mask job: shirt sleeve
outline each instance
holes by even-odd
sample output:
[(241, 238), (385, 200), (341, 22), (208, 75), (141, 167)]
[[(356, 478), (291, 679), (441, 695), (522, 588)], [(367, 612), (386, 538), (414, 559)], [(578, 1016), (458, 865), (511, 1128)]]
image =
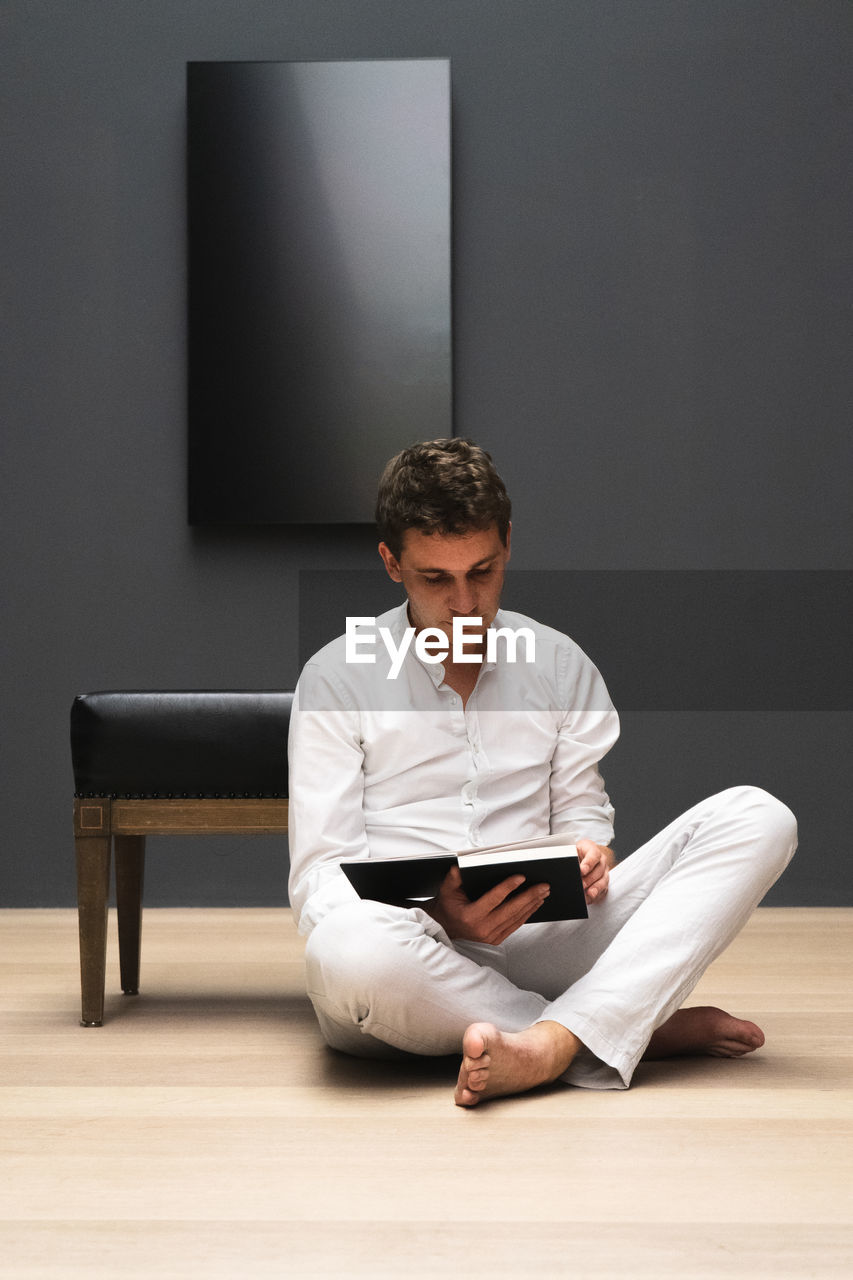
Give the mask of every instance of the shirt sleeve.
[(611, 748), (619, 736), (619, 719), (602, 678), (596, 667), (572, 641), (563, 652), (559, 681), (562, 716), (557, 743), (552, 760), (550, 787), (551, 831), (570, 833), (576, 839), (589, 838), (602, 845), (610, 845), (614, 838), (614, 813), (597, 764)]
[(368, 858), (368, 849), (363, 816), (363, 757), (359, 711), (345, 706), (345, 701), (326, 677), (309, 663), (299, 679), (292, 709), (288, 745), (289, 781), (289, 812), (288, 829), (290, 852), (289, 898), (300, 933), (309, 933), (322, 917), (339, 905), (357, 900), (357, 895), (339, 865), (342, 858)]

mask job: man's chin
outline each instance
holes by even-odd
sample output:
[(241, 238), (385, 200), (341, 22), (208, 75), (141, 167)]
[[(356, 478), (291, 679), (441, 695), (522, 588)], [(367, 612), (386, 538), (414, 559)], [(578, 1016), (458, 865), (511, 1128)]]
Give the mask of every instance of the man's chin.
[[(461, 653), (470, 661), (482, 660), (485, 654), (487, 633), (489, 624), (482, 622), (476, 627), (465, 625), (464, 632), (460, 631), (458, 639)], [(453, 653), (452, 623), (449, 633), (448, 649)], [(467, 617), (457, 620), (457, 628), (463, 622), (467, 623), (471, 620)]]
[[(468, 616), (460, 616), (457, 620), (457, 626), (465, 625), (465, 636), (485, 636), (494, 621), (494, 617), (490, 618), (481, 618), (476, 626), (472, 625), (473, 619)], [(441, 623), (442, 630), (447, 630), (452, 634), (453, 619), (448, 623)], [(480, 617), (478, 614), (473, 617)]]
[[(457, 627), (461, 627), (464, 622), (464, 634), (466, 639), (471, 638), (484, 637), (488, 629), (488, 624), (481, 623), (476, 626), (470, 625), (471, 621), (469, 618), (460, 618), (457, 621)], [(441, 623), (439, 628), (444, 632), (446, 636), (452, 640), (453, 630), (452, 620), (449, 624)]]
[(469, 615), (459, 615), (454, 619), (444, 619), (433, 622), (420, 622), (415, 624), (418, 631), (428, 630), (441, 633), (444, 641), (448, 648), (452, 648), (453, 642), (453, 626), (455, 621), (458, 629), (464, 624), (463, 640), (466, 646), (475, 644), (479, 641), (484, 645), (491, 621), (480, 621), (476, 627), (470, 625), (473, 617)]

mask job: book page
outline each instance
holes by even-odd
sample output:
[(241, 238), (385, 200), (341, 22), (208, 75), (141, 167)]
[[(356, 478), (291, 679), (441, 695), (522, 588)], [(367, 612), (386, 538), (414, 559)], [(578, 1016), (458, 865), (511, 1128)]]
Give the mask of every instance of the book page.
[(576, 846), (572, 844), (553, 845), (544, 845), (537, 843), (535, 847), (527, 849), (520, 849), (513, 847), (497, 850), (479, 850), (457, 855), (460, 864), (469, 867), (493, 863), (510, 862), (514, 865), (520, 863), (541, 861), (545, 858), (550, 859), (561, 857), (578, 857)]

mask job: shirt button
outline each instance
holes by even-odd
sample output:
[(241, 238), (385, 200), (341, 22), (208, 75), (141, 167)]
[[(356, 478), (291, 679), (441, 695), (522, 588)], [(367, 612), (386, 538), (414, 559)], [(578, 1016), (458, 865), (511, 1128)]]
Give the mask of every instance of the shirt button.
[(450, 702), (452, 706), (456, 706), (458, 703), (458, 698), (454, 696), (450, 700)]

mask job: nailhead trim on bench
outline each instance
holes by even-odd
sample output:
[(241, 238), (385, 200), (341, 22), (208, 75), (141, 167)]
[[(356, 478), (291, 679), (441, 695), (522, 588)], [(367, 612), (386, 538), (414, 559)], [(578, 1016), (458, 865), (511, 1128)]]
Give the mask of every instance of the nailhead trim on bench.
[(224, 793), (220, 792), (190, 793), (185, 792), (178, 794), (169, 792), (163, 793), (115, 792), (111, 793), (87, 791), (74, 793), (74, 799), (83, 799), (108, 798), (115, 800), (120, 798), (141, 800), (178, 799), (283, 799), (287, 797), (278, 792), (261, 792), (255, 793), (245, 792), (238, 794), (234, 792)]

